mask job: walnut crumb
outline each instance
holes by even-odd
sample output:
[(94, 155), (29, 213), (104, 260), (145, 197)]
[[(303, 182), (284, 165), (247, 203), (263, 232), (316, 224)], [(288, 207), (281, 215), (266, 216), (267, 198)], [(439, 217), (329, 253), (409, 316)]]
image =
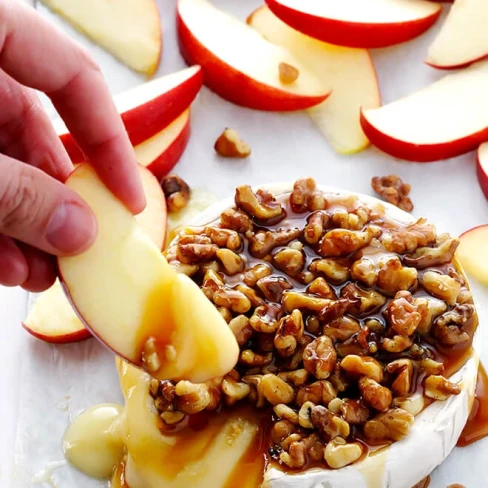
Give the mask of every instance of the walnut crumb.
[(293, 66), (282, 61), (279, 65), (279, 77), (280, 81), (284, 84), (291, 84), (295, 82), (299, 76), (299, 70)]
[(214, 147), (215, 150), (220, 156), (228, 158), (247, 158), (251, 153), (250, 147), (247, 143), (240, 139), (240, 137), (236, 130), (230, 128), (226, 128), (216, 141)]
[(396, 175), (389, 175), (382, 177), (373, 177), (371, 183), (373, 190), (385, 200), (394, 205), (410, 213), (415, 208), (411, 200), (408, 196), (412, 187), (408, 184), (406, 184)]
[(183, 179), (176, 175), (171, 174), (164, 177), (161, 182), (161, 186), (165, 196), (168, 209), (170, 213), (176, 212), (184, 208), (188, 203), (190, 199), (191, 193), (190, 187)]

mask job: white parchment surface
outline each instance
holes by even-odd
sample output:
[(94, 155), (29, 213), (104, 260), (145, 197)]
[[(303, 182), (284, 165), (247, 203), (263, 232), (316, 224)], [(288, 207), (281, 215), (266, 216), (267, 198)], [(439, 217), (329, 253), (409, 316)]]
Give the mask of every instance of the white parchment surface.
[[(192, 185), (200, 185), (220, 197), (229, 196), (237, 184), (247, 183), (255, 185), (277, 181), (292, 181), (301, 176), (314, 176), (320, 183), (370, 194), (369, 183), (372, 176), (396, 173), (411, 185), (416, 216), (427, 216), (442, 230), (457, 235), (474, 226), (488, 222), (488, 205), (481, 192), (476, 178), (474, 154), (439, 163), (419, 164), (400, 162), (371, 148), (355, 156), (340, 156), (334, 153), (322, 136), (304, 113), (283, 114), (258, 112), (238, 107), (226, 102), (204, 88), (192, 108), (192, 135), (189, 146), (176, 171)], [(49, 487), (72, 488), (96, 488), (107, 486), (106, 482), (90, 480), (64, 463), (61, 447), (62, 436), (71, 419), (85, 409), (99, 402), (121, 402), (112, 355), (94, 340), (72, 345), (52, 346), (40, 342), (24, 334), (16, 364), (9, 365), (20, 386), (19, 418), (11, 488)], [(373, 55), (378, 72), (383, 101), (387, 102), (432, 82), (444, 74), (423, 64), (429, 42), (438, 26), (424, 36), (402, 46), (375, 51)], [(451, 483), (460, 483), (469, 488), (487, 488), (486, 464), (488, 460), (488, 438), (463, 449), (456, 449), (433, 475), (432, 488), (444, 488)], [(41, 7), (42, 13), (89, 49), (102, 66), (112, 92), (116, 93), (144, 81)], [(175, 0), (158, 0), (162, 15), (164, 43), (162, 63), (159, 74), (169, 73), (185, 66), (177, 51), (174, 25)], [(242, 161), (220, 160), (213, 153), (213, 143), (225, 126), (235, 127), (252, 148), (252, 158)], [(213, 0), (218, 6), (236, 14), (243, 19), (260, 4), (259, 0)], [(486, 289), (476, 288), (476, 297), (481, 308), (481, 329), (488, 325)], [(488, 346), (482, 329), (482, 358), (488, 366)]]

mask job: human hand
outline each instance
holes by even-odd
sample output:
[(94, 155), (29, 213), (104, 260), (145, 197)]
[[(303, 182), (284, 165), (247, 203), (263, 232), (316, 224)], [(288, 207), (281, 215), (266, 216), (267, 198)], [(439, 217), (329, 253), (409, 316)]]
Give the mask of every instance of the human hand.
[(81, 198), (62, 184), (74, 167), (33, 90), (43, 91), (51, 100), (80, 147), (103, 181), (128, 208), (135, 213), (140, 212), (146, 204), (133, 150), (99, 68), (84, 50), (52, 26), (31, 8), (14, 0), (1, 0), (0, 6), (0, 285), (20, 286), (31, 291), (42, 291), (52, 284), (56, 276), (54, 255), (71, 255), (81, 252), (90, 246), (96, 235), (97, 226), (95, 217)]

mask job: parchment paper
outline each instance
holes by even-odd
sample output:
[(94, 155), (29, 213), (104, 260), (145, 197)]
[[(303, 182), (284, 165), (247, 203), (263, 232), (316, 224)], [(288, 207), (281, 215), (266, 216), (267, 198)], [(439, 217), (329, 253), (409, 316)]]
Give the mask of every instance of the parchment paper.
[[(259, 112), (241, 108), (226, 102), (204, 88), (192, 110), (192, 136), (188, 149), (175, 170), (192, 185), (202, 186), (219, 197), (229, 196), (237, 184), (248, 183), (253, 185), (278, 181), (291, 181), (302, 176), (314, 176), (320, 183), (371, 194), (369, 183), (372, 176), (396, 173), (412, 185), (412, 198), (416, 207), (413, 214), (430, 218), (440, 229), (456, 235), (474, 226), (488, 222), (488, 205), (479, 188), (475, 173), (474, 154), (448, 161), (426, 164), (401, 163), (372, 148), (354, 156), (337, 156), (304, 113), (283, 114)], [(77, 488), (96, 488), (107, 486), (106, 482), (89, 479), (67, 465), (64, 461), (61, 449), (62, 436), (71, 419), (85, 409), (99, 402), (121, 402), (112, 355), (94, 340), (68, 346), (51, 346), (24, 335), (17, 364), (11, 365), (13, 374), (17, 374), (21, 392), (15, 459), (11, 488), (46, 487)], [(438, 26), (424, 36), (407, 44), (374, 52), (383, 101), (387, 102), (432, 82), (445, 74), (423, 64), (427, 47)], [(431, 487), (443, 488), (452, 483), (462, 483), (468, 488), (487, 488), (486, 465), (488, 457), (488, 439), (463, 449), (456, 449), (440, 468), (434, 472)], [(145, 81), (41, 7), (42, 13), (90, 50), (103, 68), (112, 92), (116, 93)], [(162, 15), (164, 43), (163, 59), (159, 74), (171, 72), (186, 66), (177, 51), (174, 27), (175, 0), (158, 0)], [(225, 126), (235, 127), (252, 148), (252, 158), (242, 161), (220, 160), (213, 153), (213, 143)], [(252, 10), (260, 5), (259, 0), (214, 0), (215, 4), (245, 19)], [(476, 294), (482, 317), (481, 330), (487, 325), (487, 289), (477, 288)], [(488, 365), (488, 346), (485, 339), (481, 356)], [(45, 103), (51, 115), (55, 115), (51, 105)]]

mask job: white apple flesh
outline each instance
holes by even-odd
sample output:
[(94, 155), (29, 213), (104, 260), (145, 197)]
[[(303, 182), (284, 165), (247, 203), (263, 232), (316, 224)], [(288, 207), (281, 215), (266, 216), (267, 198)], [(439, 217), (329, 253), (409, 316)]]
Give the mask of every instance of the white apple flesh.
[(484, 58), (488, 55), (488, 3), (484, 0), (457, 0), (452, 6), (437, 36), (429, 48), (426, 62), (431, 66), (444, 69), (459, 68)]
[(319, 78), (332, 87), (332, 93), (324, 102), (309, 109), (308, 113), (332, 146), (338, 153), (347, 154), (357, 152), (367, 147), (369, 143), (360, 125), (360, 108), (374, 108), (380, 106), (380, 97), (375, 68), (368, 50), (335, 46), (312, 38), (292, 29), (274, 15), (267, 7), (263, 6), (256, 10), (248, 19), (248, 23), (271, 42), (287, 49)]
[[(50, 289), (40, 294), (26, 319), (22, 324), (25, 330), (35, 337), (46, 342), (59, 344), (77, 342), (91, 337), (91, 333), (85, 327), (74, 311), (58, 280)], [(165, 197), (158, 181), (150, 171), (139, 165), (140, 174), (147, 202), (145, 209), (135, 217), (141, 228), (159, 249), (163, 247), (165, 239), (167, 214)]]
[(45, 5), (62, 16), (78, 29), (134, 70), (144, 73), (150, 76), (157, 70), (162, 48), (162, 37), (161, 26), (158, 8), (155, 0), (119, 0), (115, 2), (111, 0), (41, 0)]
[[(205, 83), (208, 87), (224, 98), (232, 102), (255, 109), (284, 111), (304, 109), (322, 102), (330, 93), (330, 87), (318, 79), (294, 56), (286, 50), (267, 41), (253, 29), (234, 17), (217, 9), (205, 0), (179, 0), (177, 10), (178, 33), (181, 52), (188, 63), (201, 65), (204, 73)], [(299, 71), (299, 77), (293, 83), (285, 83), (280, 80), (279, 71), (280, 62), (290, 65)]]
[(482, 284), (488, 287), (488, 255), (487, 251), (488, 233), (488, 225), (482, 225), (469, 230), (464, 233), (460, 236), (460, 244), (456, 252), (456, 256), (467, 274)]
[(237, 360), (239, 349), (235, 338), (224, 319), (195, 283), (185, 275), (179, 274), (169, 265), (159, 250), (142, 231), (134, 217), (125, 207), (104, 185), (90, 166), (81, 164), (68, 178), (66, 185), (84, 198), (97, 217), (99, 232), (96, 240), (90, 249), (78, 256), (58, 258), (60, 278), (71, 301), (87, 328), (117, 354), (136, 365), (145, 367), (152, 376), (161, 379), (187, 379), (194, 382), (201, 382), (226, 373), (233, 368)]
[(362, 110), (361, 119), (362, 127), (370, 141), (380, 149), (393, 156), (412, 161), (426, 162), (451, 158), (475, 149), (488, 138), (488, 98), (485, 93), (488, 82), (488, 61), (483, 61), (454, 74), (449, 75), (413, 94), (376, 109)]
[(291, 27), (305, 34), (325, 42), (349, 47), (366, 48), (375, 48), (384, 47), (407, 41), (416, 37), (432, 26), (439, 16), (441, 11), (440, 5), (424, 0), (370, 0), (366, 2), (362, 0), (266, 0), (267, 4), (274, 14)]

